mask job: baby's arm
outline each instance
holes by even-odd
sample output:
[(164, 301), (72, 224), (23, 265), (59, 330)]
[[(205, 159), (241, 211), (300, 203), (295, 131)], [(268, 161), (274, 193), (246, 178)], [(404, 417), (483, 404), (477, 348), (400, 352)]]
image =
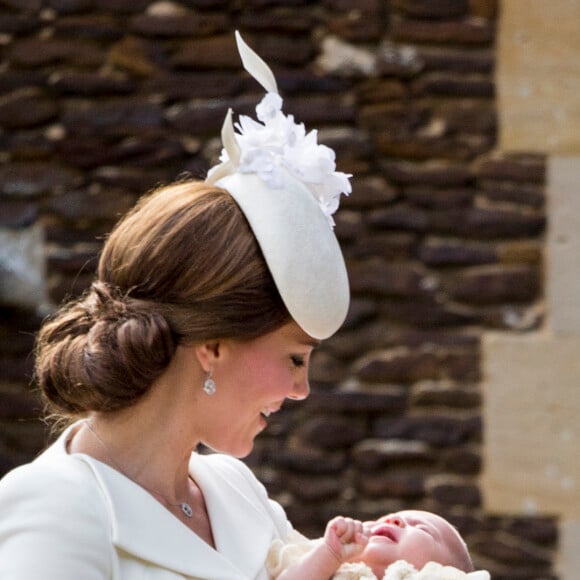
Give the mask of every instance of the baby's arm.
[(307, 578), (311, 580), (327, 580), (332, 577), (340, 565), (362, 551), (367, 542), (367, 537), (364, 533), (362, 523), (357, 520), (340, 516), (331, 520), (327, 525), (323, 540), (310, 553), (295, 564), (278, 575), (276, 580), (303, 580)]

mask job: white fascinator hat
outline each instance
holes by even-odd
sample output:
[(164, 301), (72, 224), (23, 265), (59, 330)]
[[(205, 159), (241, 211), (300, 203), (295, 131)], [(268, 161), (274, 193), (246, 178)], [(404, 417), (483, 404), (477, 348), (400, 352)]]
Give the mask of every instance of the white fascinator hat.
[(337, 331), (345, 319), (349, 304), (349, 287), (345, 263), (334, 232), (332, 215), (338, 207), (340, 195), (351, 191), (349, 175), (336, 171), (334, 150), (317, 143), (317, 131), (306, 132), (303, 124), (296, 124), (292, 115), (284, 115), (274, 75), (266, 63), (245, 43), (237, 31), (236, 39), (243, 66), (266, 90), (266, 95), (256, 107), (257, 120), (241, 115), (234, 129), (231, 109), (227, 115), (221, 131), (223, 148), (220, 158), (221, 163), (209, 170), (206, 182), (223, 188), (231, 194), (250, 224), (281, 297), (292, 318), (307, 334), (316, 339), (326, 339)]

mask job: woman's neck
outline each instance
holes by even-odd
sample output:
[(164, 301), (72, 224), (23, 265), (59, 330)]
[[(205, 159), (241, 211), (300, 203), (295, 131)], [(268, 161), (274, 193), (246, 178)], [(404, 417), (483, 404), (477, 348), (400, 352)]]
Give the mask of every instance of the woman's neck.
[(170, 500), (180, 501), (187, 493), (189, 485), (188, 467), (191, 454), (198, 442), (191, 431), (187, 432), (181, 425), (188, 424), (181, 419), (183, 411), (158, 400), (155, 391), (168, 390), (156, 387), (147, 397), (125, 410), (106, 413), (94, 413), (80, 426), (71, 442), (69, 451), (85, 453), (109, 465), (147, 490), (153, 490)]

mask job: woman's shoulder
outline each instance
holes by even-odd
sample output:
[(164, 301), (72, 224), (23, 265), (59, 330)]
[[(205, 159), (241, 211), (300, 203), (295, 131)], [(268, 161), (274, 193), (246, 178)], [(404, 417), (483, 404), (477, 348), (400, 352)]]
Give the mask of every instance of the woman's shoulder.
[(53, 484), (74, 487), (81, 481), (91, 479), (89, 466), (76, 455), (71, 455), (60, 451), (58, 441), (29, 463), (24, 464), (8, 472), (0, 481), (0, 494), (8, 489), (17, 488), (35, 482), (42, 481), (43, 485), (38, 487), (50, 488)]
[(96, 516), (99, 509), (100, 486), (90, 465), (79, 455), (70, 455), (51, 447), (31, 462), (18, 467), (6, 474), (0, 481), (0, 509), (19, 509), (24, 511), (42, 508), (44, 512), (51, 511), (58, 517), (64, 516), (62, 509), (69, 513), (91, 512)]
[[(89, 465), (78, 456), (47, 452), (32, 462), (12, 470), (0, 482), (0, 577), (29, 579), (47, 577), (73, 578), (88, 577), (107, 578), (112, 566), (110, 517), (97, 480)], [(90, 576), (87, 571), (98, 571), (98, 575)]]
[(80, 454), (69, 455), (64, 449), (61, 440), (57, 441), (31, 462), (20, 466), (7, 473), (0, 481), (0, 513), (6, 514), (8, 512), (16, 514), (34, 513), (40, 510), (47, 519), (53, 518), (56, 523), (67, 515), (98, 522), (101, 526), (107, 519), (107, 508), (100, 484), (90, 463)]

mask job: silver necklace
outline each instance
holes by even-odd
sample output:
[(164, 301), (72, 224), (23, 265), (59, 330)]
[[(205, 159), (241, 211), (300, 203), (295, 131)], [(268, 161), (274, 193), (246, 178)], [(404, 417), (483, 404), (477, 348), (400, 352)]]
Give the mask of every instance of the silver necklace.
[(184, 501), (183, 502), (175, 503), (171, 502), (166, 496), (156, 491), (146, 487), (136, 481), (127, 475), (125, 472), (113, 458), (112, 454), (109, 448), (98, 434), (89, 420), (85, 420), (84, 423), (103, 448), (110, 462), (119, 472), (139, 486), (156, 495), (164, 499), (167, 504), (174, 507), (179, 507), (184, 515), (189, 518), (192, 518), (193, 510), (190, 504)]

